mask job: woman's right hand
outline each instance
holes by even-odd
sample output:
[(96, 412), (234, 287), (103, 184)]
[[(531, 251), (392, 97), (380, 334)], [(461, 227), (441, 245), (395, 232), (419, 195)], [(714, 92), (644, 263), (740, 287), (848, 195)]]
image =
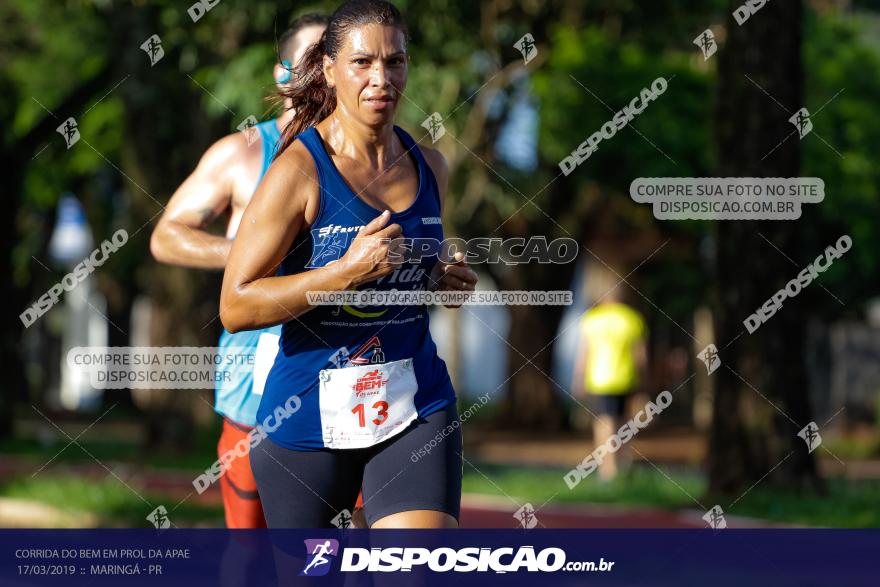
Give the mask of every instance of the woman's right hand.
[(337, 269), (349, 278), (354, 286), (375, 280), (390, 273), (404, 262), (405, 258), (402, 235), (402, 228), (397, 223), (386, 226), (392, 214), (386, 209), (381, 214), (359, 230), (346, 253), (334, 264), (338, 264)]

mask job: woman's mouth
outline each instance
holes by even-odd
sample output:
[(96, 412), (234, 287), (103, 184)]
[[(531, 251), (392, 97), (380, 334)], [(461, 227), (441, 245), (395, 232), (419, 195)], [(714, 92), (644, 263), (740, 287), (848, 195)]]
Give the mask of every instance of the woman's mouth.
[(371, 107), (377, 110), (382, 110), (386, 109), (392, 105), (394, 101), (391, 96), (380, 96), (366, 99), (365, 102)]

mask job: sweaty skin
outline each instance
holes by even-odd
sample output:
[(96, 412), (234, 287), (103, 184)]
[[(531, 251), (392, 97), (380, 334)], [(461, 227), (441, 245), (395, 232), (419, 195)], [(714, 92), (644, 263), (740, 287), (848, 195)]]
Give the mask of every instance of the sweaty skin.
[[(262, 164), (262, 146), (259, 134), (249, 146), (245, 132), (236, 132), (217, 141), (205, 152), (196, 168), (173, 194), (151, 237), (150, 248), (155, 259), (163, 263), (184, 267), (206, 269), (220, 269), (224, 268), (243, 213), (256, 189)], [(294, 64), (299, 61), (309, 46), (318, 42), (324, 27), (312, 26), (297, 32), (298, 43), (293, 55)], [(208, 233), (207, 227), (223, 213), (229, 214), (224, 237)], [(284, 113), (275, 121), (280, 131), (295, 115), (285, 103)], [(284, 69), (277, 63), (274, 72), (276, 76)]]
[[(393, 132), (393, 115), (406, 84), (407, 66), (404, 35), (395, 28), (368, 24), (350, 31), (334, 62), (324, 56), (324, 74), (329, 86), (336, 88), (337, 106), (333, 113), (316, 126), (332, 160), (354, 192), (376, 210), (376, 217), (361, 230), (344, 256), (336, 263), (290, 276), (273, 276), (296, 236), (315, 220), (319, 206), (318, 174), (307, 150), (299, 141), (291, 144), (267, 172), (241, 222), (240, 244), (232, 248), (221, 295), (221, 319), (228, 332), (265, 328), (291, 320), (312, 309), (306, 293), (310, 291), (344, 291), (394, 271), (394, 239), (400, 235), (400, 227), (379, 212), (401, 212), (413, 203), (417, 190), (417, 170)], [(477, 277), (460, 255), (453, 263), (437, 262), (433, 274), (441, 290), (474, 291)], [(448, 181), (448, 168), (441, 152), (422, 146), (419, 147), (437, 179), (442, 206)]]

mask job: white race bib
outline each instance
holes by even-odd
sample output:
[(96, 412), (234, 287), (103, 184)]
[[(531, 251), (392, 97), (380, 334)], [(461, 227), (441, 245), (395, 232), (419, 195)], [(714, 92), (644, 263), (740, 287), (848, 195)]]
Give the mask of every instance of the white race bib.
[(261, 333), (259, 337), (255, 353), (253, 373), (252, 394), (260, 396), (263, 394), (264, 388), (270, 371), (274, 363), (278, 351), (280, 336), (272, 333)]
[(322, 370), (319, 374), (319, 394), (321, 423), (324, 446), (328, 448), (362, 448), (371, 446), (404, 430), (418, 416), (413, 400), (418, 389), (412, 359), (403, 359), (394, 362), (353, 366), (339, 369)]

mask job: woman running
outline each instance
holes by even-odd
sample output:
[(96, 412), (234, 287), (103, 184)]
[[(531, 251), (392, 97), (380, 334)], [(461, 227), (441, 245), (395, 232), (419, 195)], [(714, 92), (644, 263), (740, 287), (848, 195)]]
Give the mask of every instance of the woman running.
[(305, 54), (288, 94), (296, 116), (285, 131), (279, 153), (246, 210), (226, 268), (221, 299), (221, 320), (230, 333), (283, 323), (279, 352), (266, 382), (257, 421), (272, 421), (265, 440), (250, 455), (269, 527), (331, 527), (362, 489), (365, 519), (372, 528), (441, 528), (458, 526), (461, 490), (461, 439), (454, 393), (446, 368), (431, 338), (426, 306), (310, 306), (307, 291), (435, 289), (473, 291), (478, 278), (459, 256), (450, 264), (431, 256), (403, 262), (398, 237), (443, 240), (442, 211), (448, 176), (446, 161), (437, 150), (421, 148), (393, 120), (408, 78), (407, 28), (397, 8), (382, 0), (354, 0), (336, 9), (320, 42)]

